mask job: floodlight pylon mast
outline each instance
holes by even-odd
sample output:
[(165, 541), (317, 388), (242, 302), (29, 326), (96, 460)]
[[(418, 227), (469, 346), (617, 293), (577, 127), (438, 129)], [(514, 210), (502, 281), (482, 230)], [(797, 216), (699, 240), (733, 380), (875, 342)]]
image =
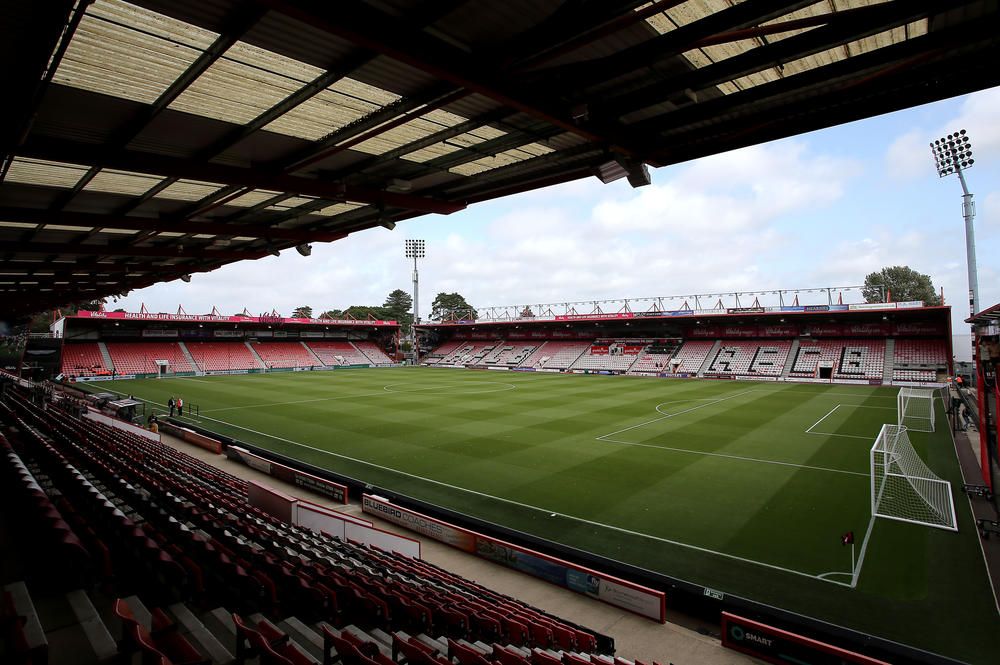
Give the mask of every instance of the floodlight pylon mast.
[[(963, 171), (974, 164), (970, 138), (964, 128), (959, 131), (931, 142), (930, 146), (938, 175), (942, 178), (953, 173), (958, 175), (963, 191), (963, 214), (965, 225), (970, 317), (979, 312), (979, 294), (974, 227), (975, 207), (972, 194), (969, 190)], [(975, 326), (972, 325), (972, 364), (976, 365), (975, 334)]]
[(962, 170), (959, 166), (957, 171), (963, 191), (963, 215), (965, 223), (965, 228), (970, 306), (970, 315), (975, 315), (980, 311), (979, 304), (979, 294), (974, 225), (975, 207), (972, 194), (969, 190)]
[(413, 270), (412, 274), (413, 290), (413, 321), (411, 325), (411, 346), (415, 362), (418, 355), (416, 327), (419, 323), (419, 287), (418, 258), (425, 258), (425, 241), (421, 239), (408, 239), (405, 241), (406, 257), (413, 259)]

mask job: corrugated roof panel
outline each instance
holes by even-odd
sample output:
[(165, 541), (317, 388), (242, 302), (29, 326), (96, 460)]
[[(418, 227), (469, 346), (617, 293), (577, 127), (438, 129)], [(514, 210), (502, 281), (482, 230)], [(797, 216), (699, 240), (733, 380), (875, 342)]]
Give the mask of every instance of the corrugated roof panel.
[(54, 76), (55, 82), (70, 86), (145, 103), (153, 103), (216, 37), (215, 33), (115, 0), (101, 0), (90, 7), (81, 21)]
[(83, 166), (19, 157), (13, 160), (6, 177), (6, 181), (42, 186), (69, 188), (73, 187), (86, 172), (87, 168)]
[(423, 148), (406, 154), (401, 158), (409, 161), (422, 163), (451, 153), (461, 149), (470, 147), (488, 140), (505, 136), (505, 132), (489, 126), (484, 126)]
[(345, 95), (327, 88), (267, 125), (267, 130), (313, 141), (317, 140), (342, 127), (381, 108), (380, 106), (369, 101)]
[(318, 198), (316, 197), (294, 196), (273, 205), (267, 207), (268, 210), (276, 210), (283, 211), (298, 207), (314, 201)]
[(551, 152), (552, 149), (540, 144), (533, 143), (503, 152), (491, 157), (486, 157), (453, 167), (448, 171), (462, 175), (470, 176), (504, 166), (524, 161)]
[[(804, 72), (852, 57), (866, 53), (925, 34), (927, 30), (927, 21), (925, 19), (887, 31), (803, 58), (785, 64), (783, 70), (784, 76), (790, 76)], [(736, 84), (746, 84), (746, 79), (736, 80)]]
[(333, 216), (354, 210), (365, 206), (363, 204), (348, 202), (342, 202), (327, 207), (317, 211), (313, 211), (309, 214), (315, 214), (325, 216)]
[(238, 124), (245, 124), (273, 106), (317, 76), (323, 70), (238, 41), (217, 61), (187, 88), (169, 107), (173, 109)]
[(104, 169), (97, 174), (84, 189), (88, 191), (95, 191), (140, 196), (163, 180), (159, 177), (109, 169)]
[(398, 148), (465, 121), (462, 117), (439, 110), (435, 110), (376, 136), (353, 147), (354, 150), (377, 155)]
[(244, 207), (251, 207), (280, 194), (281, 192), (257, 189), (243, 194), (236, 198), (226, 201), (225, 205)]
[(446, 155), (462, 149), (462, 146), (455, 145), (457, 137), (451, 139), (433, 144), (424, 148), (403, 155), (400, 159), (419, 163), (423, 163)]
[(154, 197), (157, 199), (171, 199), (191, 201), (197, 201), (215, 192), (223, 186), (211, 183), (188, 180), (179, 180), (166, 188)]
[[(899, 42), (926, 33), (926, 19), (905, 28), (898, 28), (786, 64), (782, 67), (768, 68), (729, 82), (723, 83), (717, 87), (726, 94), (774, 81), (782, 77), (799, 73)], [(709, 13), (720, 11), (730, 7), (728, 0), (691, 0), (678, 6), (647, 18), (647, 22), (661, 34), (695, 21)], [(744, 53), (763, 44), (765, 39), (755, 39), (742, 40), (695, 49), (684, 53), (684, 57), (697, 69)], [(792, 20), (885, 3), (890, 0), (825, 0), (808, 6), (766, 23), (772, 25)], [(776, 42), (815, 28), (806, 28), (767, 36), (765, 41)]]

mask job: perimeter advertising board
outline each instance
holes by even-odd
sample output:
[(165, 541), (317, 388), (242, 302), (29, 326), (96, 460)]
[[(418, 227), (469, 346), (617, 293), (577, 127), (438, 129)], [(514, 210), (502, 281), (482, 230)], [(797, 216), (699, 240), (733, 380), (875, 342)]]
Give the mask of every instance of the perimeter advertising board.
[(851, 664), (874, 665), (890, 665), (883, 661), (764, 624), (728, 613), (722, 612), (722, 644), (726, 647), (778, 665), (838, 665)]
[(230, 457), (235, 457), (250, 467), (296, 486), (324, 495), (333, 500), (343, 504), (348, 503), (348, 487), (292, 468), (266, 459), (236, 446), (228, 446), (228, 453)]
[(519, 571), (527, 573), (554, 584), (660, 622), (665, 622), (665, 593), (622, 580), (558, 559), (455, 526), (390, 503), (387, 499), (367, 494), (362, 496), (362, 506), (364, 511), (434, 539)]

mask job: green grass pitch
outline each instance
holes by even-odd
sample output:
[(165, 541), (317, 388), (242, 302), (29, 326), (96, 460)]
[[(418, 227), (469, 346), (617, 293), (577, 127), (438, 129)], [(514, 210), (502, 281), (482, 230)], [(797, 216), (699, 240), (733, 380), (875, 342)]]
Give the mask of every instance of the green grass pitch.
[[(952, 482), (959, 522), (959, 533), (879, 519), (870, 531), (869, 450), (882, 423), (896, 423), (896, 389), (876, 387), (466, 371), (424, 367), (95, 383), (95, 389), (113, 388), (162, 405), (172, 394), (200, 407), (200, 425), (413, 497), (652, 570), (967, 661), (988, 662), (995, 654), (991, 638), (1000, 633), (998, 615), (941, 404), (935, 434), (911, 433), (913, 444), (934, 472)], [(838, 540), (849, 529), (856, 533), (858, 553), (868, 536), (857, 588), (849, 588), (852, 552)]]

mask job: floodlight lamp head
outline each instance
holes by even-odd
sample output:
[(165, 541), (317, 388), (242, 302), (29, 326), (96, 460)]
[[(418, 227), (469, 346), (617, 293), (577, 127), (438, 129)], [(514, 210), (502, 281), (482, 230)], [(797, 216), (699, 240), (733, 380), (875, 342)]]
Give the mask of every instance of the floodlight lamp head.
[(408, 258), (425, 258), (425, 241), (421, 239), (407, 239), (405, 242), (405, 256)]
[(311, 245), (307, 243), (303, 243), (295, 247), (296, 250), (301, 256), (306, 257), (310, 256), (312, 251)]
[(191, 274), (185, 274), (180, 277), (181, 281), (182, 281), (186, 283), (190, 283), (192, 276)]

